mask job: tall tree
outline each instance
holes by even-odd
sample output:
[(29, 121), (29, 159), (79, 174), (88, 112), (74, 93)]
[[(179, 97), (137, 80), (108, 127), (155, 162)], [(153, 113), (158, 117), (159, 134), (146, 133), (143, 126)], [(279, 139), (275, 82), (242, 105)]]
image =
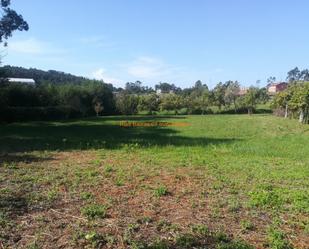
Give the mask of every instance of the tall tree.
[(258, 97), (258, 88), (254, 87), (250, 87), (245, 96), (244, 97), (244, 103), (246, 107), (248, 109), (248, 113), (250, 116), (253, 112), (253, 108), (254, 109), (257, 103)]
[(287, 76), (287, 80), (290, 82), (294, 82), (299, 80), (300, 78), (300, 71), (298, 67), (293, 68), (295, 69), (290, 70), (287, 74), (288, 74)]
[(1, 0), (0, 4), (2, 16), (0, 20), (0, 43), (4, 42), (4, 46), (8, 45), (7, 44), (7, 39), (12, 36), (12, 34), (15, 30), (24, 31), (22, 30), (28, 31), (29, 27), (27, 23), (20, 14), (16, 13), (16, 11), (15, 11), (9, 7), (11, 2), (10, 0)]
[(309, 81), (309, 70), (307, 69), (305, 69), (301, 71), (300, 74), (300, 79), (303, 81)]
[(224, 99), (226, 86), (221, 82), (219, 82), (215, 87), (213, 90), (213, 95), (215, 104), (218, 106), (219, 110), (221, 110), (222, 106), (225, 106), (225, 101)]
[(226, 83), (227, 87), (226, 87), (224, 99), (225, 101), (228, 105), (233, 104), (235, 113), (237, 112), (237, 108), (236, 101), (239, 95), (240, 87), (238, 81), (230, 81)]
[(276, 81), (276, 77), (272, 76), (270, 76), (267, 80), (267, 84), (269, 85), (275, 82)]

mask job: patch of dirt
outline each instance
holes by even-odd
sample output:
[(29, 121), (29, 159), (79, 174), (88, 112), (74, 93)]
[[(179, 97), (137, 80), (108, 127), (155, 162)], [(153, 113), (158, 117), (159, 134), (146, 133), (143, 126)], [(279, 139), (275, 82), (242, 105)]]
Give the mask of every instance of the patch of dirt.
[[(73, 190), (63, 182), (60, 188), (61, 198), (56, 200), (49, 206), (42, 209), (31, 210), (11, 216), (15, 225), (19, 227), (7, 225), (0, 227), (0, 248), (2, 243), (4, 247), (24, 248), (30, 244), (37, 244), (44, 248), (129, 248), (130, 240), (139, 241), (154, 241), (158, 238), (172, 240), (180, 234), (190, 233), (192, 225), (203, 224), (208, 227), (210, 231), (223, 231), (235, 239), (241, 239), (258, 248), (265, 248), (267, 240), (267, 227), (271, 224), (272, 218), (271, 214), (258, 210), (254, 212), (243, 205), (233, 212), (224, 201), (228, 201), (232, 196), (226, 192), (213, 190), (211, 177), (207, 182), (199, 177), (201, 169), (193, 169), (182, 167), (171, 170), (167, 168), (158, 170), (149, 174), (148, 168), (134, 173), (133, 167), (139, 160), (127, 161), (118, 161), (112, 156), (99, 159), (95, 151), (54, 152), (47, 161), (35, 160), (30, 161), (32, 165), (44, 163), (45, 170), (52, 171), (66, 167), (97, 168), (101, 174), (99, 178), (91, 177)], [(80, 209), (90, 201), (80, 199), (80, 193), (86, 191), (93, 194), (95, 203), (107, 206), (107, 217), (90, 221), (80, 213)], [(288, 225), (281, 227), (287, 232), (290, 241), (298, 248), (308, 248), (309, 242), (309, 236), (305, 235), (301, 229), (290, 229)], [(104, 172), (106, 164), (112, 164), (131, 174), (129, 180), (125, 178), (122, 185), (114, 184), (118, 176), (114, 171), (108, 173)], [(168, 193), (160, 197), (154, 196), (154, 191), (159, 184), (166, 186)], [(92, 241), (85, 239), (92, 230), (103, 235), (105, 239)], [(240, 223), (244, 220), (251, 222), (255, 227), (245, 231)], [(30, 162), (21, 160), (19, 166)], [(100, 160), (98, 165), (93, 163), (95, 159)], [(70, 175), (62, 175), (63, 179)]]

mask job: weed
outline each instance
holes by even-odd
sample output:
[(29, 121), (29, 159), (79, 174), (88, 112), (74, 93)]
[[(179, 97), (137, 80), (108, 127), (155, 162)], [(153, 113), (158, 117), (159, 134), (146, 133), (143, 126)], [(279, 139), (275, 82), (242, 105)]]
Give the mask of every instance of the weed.
[(101, 162), (101, 160), (99, 159), (95, 159), (91, 161), (91, 165), (92, 164), (95, 166), (100, 166)]
[(55, 201), (58, 197), (59, 193), (57, 189), (55, 188), (52, 189), (47, 192), (47, 199), (50, 203), (51, 202)]
[(169, 249), (170, 247), (169, 248), (169, 244), (166, 240), (158, 239), (157, 240), (149, 245), (146, 246), (145, 249)]
[(190, 234), (185, 234), (178, 236), (176, 239), (176, 246), (179, 246), (181, 248), (191, 248), (199, 245), (199, 240), (194, 235)]
[(225, 243), (230, 242), (230, 239), (227, 235), (227, 234), (221, 231), (217, 231), (217, 232), (213, 234), (214, 239), (218, 242), (223, 242)]
[(94, 231), (90, 232), (86, 234), (85, 235), (85, 239), (90, 242), (91, 242), (92, 246), (95, 248), (99, 248), (103, 245), (106, 244), (106, 241), (104, 237), (100, 234)]
[(98, 204), (91, 204), (86, 206), (81, 209), (81, 213), (87, 217), (88, 219), (105, 218), (107, 213), (107, 210), (106, 206)]
[(241, 205), (239, 201), (237, 200), (233, 200), (229, 202), (228, 209), (230, 212), (235, 212), (233, 213), (240, 211), (241, 207)]
[(191, 229), (194, 234), (198, 234), (200, 236), (209, 236), (210, 234), (209, 228), (205, 225), (201, 224), (197, 224), (199, 225), (193, 225), (191, 228)]
[(255, 227), (253, 223), (247, 220), (242, 220), (240, 223), (242, 231), (251, 231), (255, 229)]
[(286, 237), (284, 233), (279, 229), (274, 227), (270, 227), (268, 230), (268, 239), (270, 247), (270, 248), (275, 249), (292, 249), (292, 247), (288, 241), (287, 242)]
[(110, 173), (114, 172), (114, 167), (111, 165), (107, 164), (106, 166), (105, 164), (104, 171), (106, 173)]
[(283, 203), (283, 200), (279, 193), (280, 192), (271, 185), (262, 185), (257, 190), (249, 192), (250, 200), (250, 205), (260, 207), (266, 207), (273, 208), (277, 209), (282, 207)]
[(83, 192), (81, 193), (80, 194), (80, 198), (83, 200), (91, 200), (95, 197), (94, 196), (92, 193), (88, 192)]
[(151, 217), (145, 216), (141, 218), (136, 221), (140, 224), (148, 224), (152, 222), (153, 220)]
[(121, 177), (117, 177), (115, 181), (115, 185), (119, 187), (124, 185), (124, 181)]
[(169, 192), (168, 191), (167, 187), (163, 185), (161, 185), (154, 190), (154, 194), (156, 197), (160, 197), (168, 195)]
[(232, 242), (225, 243), (221, 243), (217, 245), (217, 249), (254, 249), (254, 247), (250, 245), (247, 244), (247, 243), (239, 241), (230, 241)]

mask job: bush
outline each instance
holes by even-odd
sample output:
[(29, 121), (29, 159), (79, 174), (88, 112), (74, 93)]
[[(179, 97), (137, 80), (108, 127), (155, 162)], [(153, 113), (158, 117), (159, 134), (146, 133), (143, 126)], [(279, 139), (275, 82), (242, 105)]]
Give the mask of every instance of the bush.
[(181, 115), (187, 115), (188, 113), (188, 108), (180, 108), (182, 109), (178, 110), (178, 114)]
[(82, 214), (86, 216), (87, 216), (88, 219), (103, 218), (107, 217), (106, 216), (106, 207), (104, 205), (94, 204), (90, 204), (81, 209)]
[(14, 122), (40, 120), (49, 120), (64, 119), (81, 117), (82, 113), (70, 107), (64, 106), (59, 106), (55, 107), (8, 107), (0, 110), (0, 122)]

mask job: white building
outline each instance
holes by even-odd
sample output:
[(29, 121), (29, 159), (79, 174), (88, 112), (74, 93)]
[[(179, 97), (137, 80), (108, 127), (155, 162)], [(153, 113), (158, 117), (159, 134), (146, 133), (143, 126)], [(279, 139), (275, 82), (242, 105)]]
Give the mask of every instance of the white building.
[(7, 78), (8, 82), (15, 83), (20, 83), (32, 85), (35, 85), (35, 83), (34, 79), (26, 78)]

